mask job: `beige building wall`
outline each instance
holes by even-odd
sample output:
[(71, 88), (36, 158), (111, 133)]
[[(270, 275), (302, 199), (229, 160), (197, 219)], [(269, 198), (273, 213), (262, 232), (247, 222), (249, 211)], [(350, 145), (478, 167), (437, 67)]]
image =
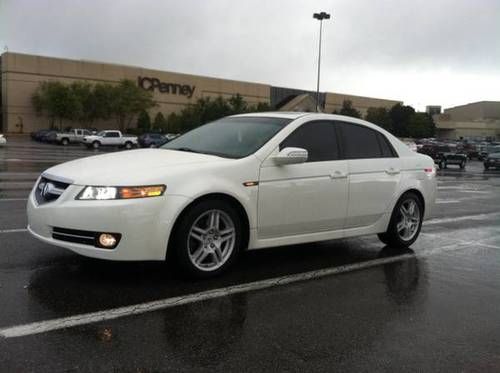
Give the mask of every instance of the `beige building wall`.
[(500, 102), (494, 101), (482, 101), (458, 106), (450, 108), (444, 110), (444, 114), (449, 116), (450, 120), (459, 121), (470, 121), (486, 119), (500, 119)]
[(390, 100), (359, 96), (335, 93), (326, 93), (325, 108), (325, 113), (331, 113), (334, 111), (339, 111), (342, 107), (344, 100), (350, 100), (354, 108), (361, 112), (363, 118), (366, 114), (369, 107), (384, 107), (389, 109), (398, 103), (403, 103), (402, 101)]
[(435, 119), (437, 132), (437, 137), (441, 138), (456, 139), (464, 138), (468, 139), (481, 138), (487, 138), (500, 140), (500, 120), (466, 121), (460, 121), (444, 120), (439, 118)]
[(487, 138), (500, 140), (500, 102), (490, 101), (482, 101), (478, 102), (445, 109), (443, 114), (433, 116), (437, 130), (437, 136), (441, 138), (459, 139), (460, 138)]
[[(49, 124), (47, 118), (37, 116), (31, 103), (31, 96), (38, 86), (40, 82), (54, 80), (70, 83), (76, 81), (117, 83), (120, 79), (130, 79), (137, 82), (138, 77), (145, 77), (158, 78), (161, 82), (195, 86), (194, 92), (191, 98), (183, 95), (154, 91), (154, 100), (158, 103), (157, 107), (150, 111), (153, 116), (159, 111), (166, 115), (177, 112), (190, 103), (194, 103), (198, 98), (222, 96), (229, 97), (238, 93), (242, 95), (247, 102), (251, 104), (262, 102), (269, 103), (270, 85), (198, 76), (118, 65), (86, 61), (79, 61), (21, 54), (7, 52), (1, 56), (3, 128), (3, 132), (21, 132), (20, 125), (23, 124), (23, 132), (27, 133), (42, 128), (47, 128)], [(98, 128), (116, 126), (115, 121), (92, 124)], [(75, 125), (75, 123), (69, 122), (62, 125)]]

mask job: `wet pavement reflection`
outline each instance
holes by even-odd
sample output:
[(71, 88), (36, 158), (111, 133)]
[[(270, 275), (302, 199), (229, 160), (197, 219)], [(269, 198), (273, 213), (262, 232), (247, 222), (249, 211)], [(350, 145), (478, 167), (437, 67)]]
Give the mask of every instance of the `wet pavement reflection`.
[[(500, 172), (483, 172), (480, 162), (471, 162), (465, 171), (450, 169), (438, 172), (438, 204), (433, 216), (425, 223), (422, 234), (412, 248), (404, 252), (385, 247), (374, 236), (246, 252), (233, 270), (221, 277), (204, 281), (187, 280), (170, 265), (150, 262), (120, 263), (93, 260), (36, 241), (25, 232), (0, 234), (0, 328), (126, 306), (285, 276), (328, 268), (336, 268), (374, 262), (372, 266), (305, 281), (201, 301), (133, 316), (17, 338), (0, 339), (0, 371), (123, 371), (127, 372), (268, 371), (419, 371), (500, 371)], [(25, 199), (39, 172), (53, 164), (94, 153), (78, 147), (66, 147), (11, 141), (8, 148), (0, 150), (0, 230), (23, 228), (26, 224)]]

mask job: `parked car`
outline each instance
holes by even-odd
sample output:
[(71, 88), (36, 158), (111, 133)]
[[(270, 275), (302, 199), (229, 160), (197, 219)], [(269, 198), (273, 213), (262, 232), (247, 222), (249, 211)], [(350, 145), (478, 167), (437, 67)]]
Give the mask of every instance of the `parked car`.
[(246, 114), (226, 117), (197, 128), (171, 141), (159, 149), (141, 149), (80, 159), (54, 166), (44, 172), (30, 194), (27, 207), (29, 232), (42, 241), (69, 249), (82, 255), (109, 260), (164, 260), (168, 250), (176, 251), (174, 257), (187, 274), (198, 277), (214, 276), (228, 268), (242, 250), (287, 245), (377, 233), (381, 241), (395, 248), (405, 248), (413, 244), (419, 235), (423, 219), (431, 214), (436, 195), (436, 174), (433, 161), (430, 157), (414, 152), (387, 131), (363, 120), (337, 115), (314, 113), (291, 113), (277, 112)]
[(41, 140), (42, 142), (51, 143), (56, 143), (58, 131), (56, 130), (50, 130), (48, 131), (43, 133), (42, 137), (41, 135)]
[(417, 144), (415, 142), (411, 141), (404, 141), (404, 142), (412, 151), (417, 152), (418, 150)]
[(166, 139), (168, 141), (164, 135), (157, 133), (146, 133), (138, 137), (138, 142), (141, 147), (157, 147), (164, 144)]
[(5, 146), (7, 142), (7, 141), (3, 134), (0, 134), (0, 146)]
[(42, 141), (42, 137), (48, 132), (51, 130), (47, 129), (41, 129), (43, 130), (34, 131), (36, 132), (31, 132), (31, 138), (36, 141)]
[(136, 136), (124, 135), (121, 131), (115, 130), (105, 130), (100, 132), (96, 135), (84, 136), (83, 142), (87, 147), (96, 149), (102, 146), (112, 146), (125, 147), (126, 149), (130, 149), (138, 144), (138, 140)]
[(480, 154), (482, 160), (484, 160), (488, 158), (489, 154), (497, 153), (500, 152), (500, 145), (488, 145), (484, 146)]
[(484, 161), (484, 166), (485, 170), (488, 170), (490, 168), (500, 168), (500, 152), (496, 153), (493, 153), (489, 154), (487, 158)]
[(467, 157), (466, 154), (455, 151), (453, 151), (450, 145), (431, 145), (427, 144), (422, 147), (419, 151), (419, 153), (429, 155), (439, 167), (441, 169), (447, 168), (450, 164), (454, 165), (458, 165), (462, 169), (464, 169), (467, 161)]
[(86, 129), (73, 129), (70, 131), (56, 134), (56, 141), (58, 144), (65, 145), (65, 146), (71, 143), (79, 143), (83, 142), (83, 137), (92, 135), (91, 131)]

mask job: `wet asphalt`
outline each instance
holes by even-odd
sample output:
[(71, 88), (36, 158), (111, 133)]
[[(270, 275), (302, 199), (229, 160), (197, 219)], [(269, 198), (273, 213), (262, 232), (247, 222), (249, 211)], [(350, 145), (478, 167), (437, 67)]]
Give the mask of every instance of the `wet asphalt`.
[[(65, 250), (38, 242), (23, 230), (26, 225), (25, 206), (28, 193), (39, 173), (54, 164), (95, 153), (80, 146), (63, 147), (37, 143), (21, 138), (12, 138), (6, 148), (0, 148), (0, 331), (14, 326), (90, 313), (220, 289), (222, 296), (141, 314), (18, 337), (0, 338), (0, 372), (114, 371), (121, 372), (222, 371), (226, 372), (303, 371), (437, 371), (500, 372), (500, 170), (484, 171), (481, 162), (471, 161), (464, 172), (454, 167), (438, 173), (438, 204), (433, 216), (425, 223), (420, 237), (410, 250), (402, 253), (386, 247), (373, 236), (351, 239), (247, 252), (229, 273), (208, 281), (187, 280), (171, 266), (155, 262), (117, 263), (87, 259)], [(281, 277), (285, 279), (308, 272), (332, 268), (333, 274), (283, 285), (278, 282), (264, 289), (252, 289), (231, 295), (223, 295), (228, 287)]]

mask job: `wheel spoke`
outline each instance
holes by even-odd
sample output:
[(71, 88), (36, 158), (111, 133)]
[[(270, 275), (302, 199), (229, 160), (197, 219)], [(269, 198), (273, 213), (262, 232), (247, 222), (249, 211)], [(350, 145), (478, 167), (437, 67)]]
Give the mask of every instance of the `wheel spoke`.
[(209, 226), (212, 229), (218, 229), (219, 225), (220, 215), (218, 211), (212, 211), (210, 215)]
[(398, 223), (397, 226), (397, 231), (400, 232), (405, 228), (405, 226), (404, 221), (402, 221)]
[(209, 254), (208, 251), (203, 248), (200, 251), (202, 252), (196, 257), (195, 262), (199, 265), (203, 264), (202, 263), (208, 255)]
[(192, 232), (193, 231), (199, 234), (206, 234), (206, 230), (202, 228), (197, 226), (193, 226), (192, 228)]
[(218, 263), (222, 262), (223, 258), (223, 254), (221, 248), (218, 246), (216, 246), (214, 250), (214, 258), (217, 263)]
[(203, 238), (202, 236), (198, 234), (193, 232), (195, 230), (193, 229), (194, 230), (190, 233), (190, 237), (194, 238), (195, 239), (200, 242), (203, 242)]

